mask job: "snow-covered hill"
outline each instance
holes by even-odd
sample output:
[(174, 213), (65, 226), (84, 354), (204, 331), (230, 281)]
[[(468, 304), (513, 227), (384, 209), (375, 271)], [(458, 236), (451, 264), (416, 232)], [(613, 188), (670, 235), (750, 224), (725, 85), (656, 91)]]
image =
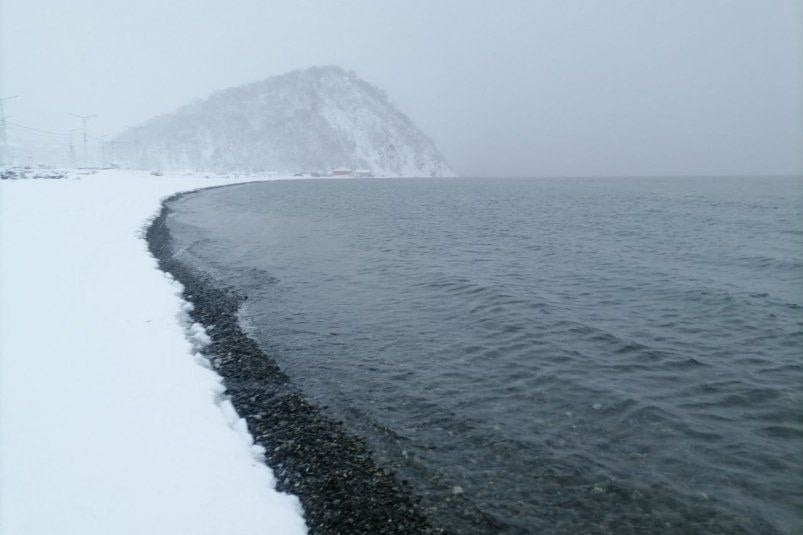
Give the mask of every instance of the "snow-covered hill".
[(283, 173), (313, 173), (330, 174), (334, 169), (367, 170), (374, 176), (452, 176), (453, 172), (431, 141), (408, 118), (391, 104), (384, 92), (339, 67), (326, 66), (295, 71), (254, 83), (221, 91), (203, 101), (186, 106), (173, 113), (156, 117), (119, 135), (115, 141), (117, 163), (126, 167), (205, 170), (214, 171), (267, 171)]

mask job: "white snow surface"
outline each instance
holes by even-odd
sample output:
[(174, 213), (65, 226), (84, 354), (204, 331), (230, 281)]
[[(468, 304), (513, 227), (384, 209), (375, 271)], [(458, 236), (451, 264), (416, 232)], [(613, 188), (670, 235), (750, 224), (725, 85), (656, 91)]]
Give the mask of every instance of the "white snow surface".
[(158, 269), (142, 236), (146, 220), (158, 213), (161, 199), (177, 191), (243, 181), (234, 179), (169, 176), (155, 177), (143, 172), (107, 171), (61, 180), (0, 180), (0, 531), (3, 535), (54, 534), (300, 534), (306, 531), (298, 498), (275, 491), (273, 474), (261, 461), (261, 451), (224, 395), (220, 377), (206, 367), (196, 349), (209, 340), (201, 326), (187, 324), (188, 304), (179, 297), (181, 286)]

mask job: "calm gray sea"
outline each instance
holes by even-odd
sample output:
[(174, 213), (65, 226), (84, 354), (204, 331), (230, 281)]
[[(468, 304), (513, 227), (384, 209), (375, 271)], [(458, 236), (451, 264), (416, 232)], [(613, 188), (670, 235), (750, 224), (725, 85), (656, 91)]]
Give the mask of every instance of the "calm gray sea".
[(460, 533), (623, 532), (627, 528), (686, 533), (803, 532), (803, 178), (710, 178), (301, 180), (249, 184), (201, 191), (174, 201), (168, 225), (183, 252), (181, 257), (249, 295), (240, 321), (310, 399), (369, 442), (380, 462), (398, 472), (441, 522)]

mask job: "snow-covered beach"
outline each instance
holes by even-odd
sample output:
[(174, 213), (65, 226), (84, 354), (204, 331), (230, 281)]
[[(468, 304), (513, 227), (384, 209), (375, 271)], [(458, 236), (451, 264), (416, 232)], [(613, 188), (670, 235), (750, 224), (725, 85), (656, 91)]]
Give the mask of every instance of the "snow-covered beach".
[(244, 424), (224, 396), (220, 378), (195, 353), (205, 334), (186, 322), (188, 305), (180, 298), (181, 286), (159, 271), (142, 235), (145, 223), (158, 211), (161, 199), (179, 191), (236, 182), (232, 179), (173, 176), (156, 177), (144, 172), (104, 171), (93, 174), (70, 173), (63, 180), (5, 180), (0, 183), (0, 482), (0, 534), (103, 533), (304, 533), (306, 529), (298, 498), (275, 491), (273, 474), (261, 461), (262, 451), (254, 446)]

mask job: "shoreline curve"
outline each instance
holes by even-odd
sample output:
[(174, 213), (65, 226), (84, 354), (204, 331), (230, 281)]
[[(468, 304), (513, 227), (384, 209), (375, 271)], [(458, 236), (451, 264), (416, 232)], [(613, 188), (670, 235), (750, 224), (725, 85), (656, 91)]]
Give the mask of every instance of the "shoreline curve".
[(275, 473), (277, 490), (297, 495), (303, 505), (305, 518), (310, 534), (438, 534), (448, 532), (443, 528), (434, 526), (420, 502), (393, 473), (378, 466), (365, 441), (347, 433), (341, 423), (327, 416), (321, 409), (307, 401), (275, 362), (240, 327), (236, 314), (244, 297), (176, 259), (167, 220), (170, 213), (169, 203), (191, 192), (182, 192), (163, 199), (159, 213), (145, 230), (145, 239), (161, 270), (168, 273), (184, 287), (182, 298), (194, 306), (188, 313), (192, 320), (204, 326), (211, 342), (200, 352), (223, 379), (227, 396), (247, 426), (256, 443), (265, 449), (265, 462)]

